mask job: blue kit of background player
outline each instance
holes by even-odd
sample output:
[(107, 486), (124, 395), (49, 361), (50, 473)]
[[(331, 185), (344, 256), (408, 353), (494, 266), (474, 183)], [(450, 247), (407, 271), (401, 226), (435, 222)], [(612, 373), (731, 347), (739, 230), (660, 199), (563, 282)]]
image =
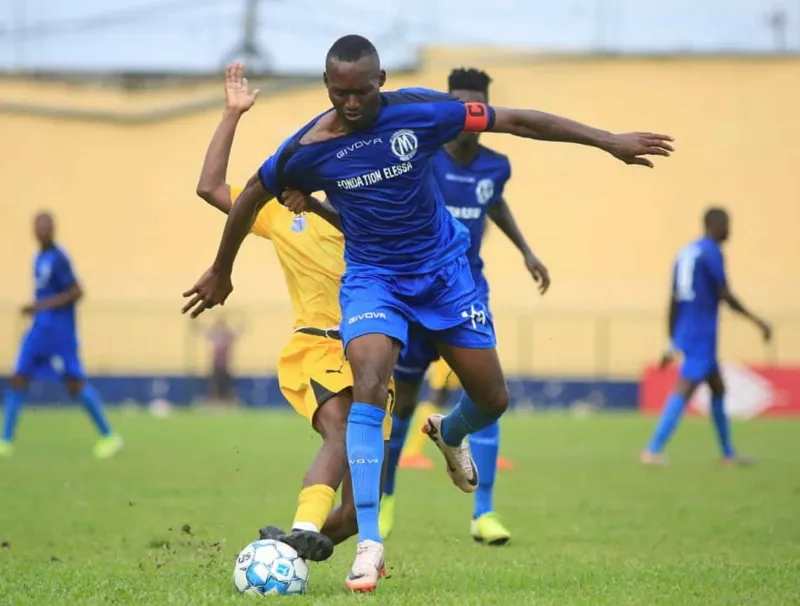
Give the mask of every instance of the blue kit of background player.
[(745, 308), (729, 289), (721, 246), (728, 239), (730, 221), (727, 213), (721, 208), (711, 208), (704, 215), (704, 237), (689, 244), (680, 251), (674, 264), (669, 319), (670, 348), (662, 360), (662, 366), (667, 365), (675, 353), (680, 352), (683, 359), (676, 391), (667, 402), (658, 425), (648, 447), (640, 456), (644, 464), (664, 464), (662, 451), (677, 425), (688, 402), (699, 384), (706, 382), (711, 390), (711, 414), (720, 443), (724, 462), (747, 462), (747, 459), (737, 456), (731, 442), (728, 419), (724, 409), (724, 385), (720, 372), (717, 355), (719, 302), (724, 300), (732, 310), (745, 316), (759, 327), (765, 340), (770, 340), (771, 330), (768, 324)]
[(15, 371), (4, 398), (4, 422), (2, 438), (0, 442), (0, 456), (13, 454), (13, 440), (19, 412), (24, 403), (28, 385), (31, 380), (57, 377), (63, 380), (71, 396), (80, 400), (99, 430), (101, 437), (95, 448), (95, 455), (102, 458), (113, 456), (122, 446), (122, 440), (114, 435), (105, 417), (99, 394), (85, 382), (84, 370), (79, 357), (76, 321), (76, 304), (83, 294), (66, 252), (54, 242), (54, 222), (51, 214), (41, 213), (35, 218), (34, 229), (40, 249), (34, 260), (35, 302), (23, 308), (23, 313), (33, 317), (31, 326), (23, 339)]
[[(507, 157), (480, 144), (480, 133), (462, 132), (456, 139), (445, 144), (432, 158), (433, 173), (450, 215), (469, 230), (470, 240), (467, 258), (481, 304), (489, 312), (489, 286), (483, 271), (481, 248), (487, 221), (489, 217), (522, 253), (526, 268), (540, 284), (542, 294), (549, 288), (549, 276), (546, 268), (532, 252), (518, 226), (504, 197), (504, 191), (511, 174), (511, 166)], [(407, 350), (402, 353), (395, 367), (396, 395), (384, 490), (379, 520), (382, 537), (388, 536), (393, 526), (395, 504), (394, 499), (396, 473), (424, 377), (431, 363), (440, 357), (436, 344), (425, 331), (411, 330)], [(477, 541), (493, 545), (505, 544), (512, 536), (494, 511), (493, 498), (500, 442), (499, 425), (497, 421), (470, 435), (469, 444), (478, 473), (478, 486), (475, 492), (473, 514), (470, 524), (470, 534)], [(488, 103), (490, 77), (485, 72), (475, 69), (454, 69), (448, 77), (448, 91), (466, 103)], [(448, 391), (446, 381), (433, 398), (443, 405)]]

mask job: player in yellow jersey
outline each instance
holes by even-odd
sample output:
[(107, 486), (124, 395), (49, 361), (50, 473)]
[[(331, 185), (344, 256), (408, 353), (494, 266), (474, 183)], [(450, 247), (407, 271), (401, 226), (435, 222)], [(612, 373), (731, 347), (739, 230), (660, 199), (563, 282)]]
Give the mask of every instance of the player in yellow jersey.
[[(424, 454), (424, 445), (430, 441), (422, 429), (429, 416), (444, 409), (453, 392), (461, 388), (458, 378), (442, 358), (431, 365), (427, 375), (429, 392), (427, 400), (417, 407), (408, 440), (402, 452), (399, 462), (399, 467), (407, 469), (431, 469), (434, 464), (432, 460)], [(498, 455), (497, 469), (514, 469), (515, 462)]]
[[(279, 385), (284, 396), (298, 413), (310, 420), (312, 427), (323, 437), (323, 444), (305, 476), (291, 532), (285, 533), (273, 525), (260, 530), (261, 539), (277, 539), (294, 547), (303, 558), (315, 561), (327, 559), (333, 551), (333, 546), (358, 532), (346, 453), (345, 432), (352, 399), (353, 376), (349, 364), (345, 361), (339, 330), (341, 315), (338, 298), (341, 279), (345, 267), (343, 255), (344, 239), (341, 233), (315, 214), (296, 214), (276, 201), (266, 204), (257, 215), (251, 230), (252, 234), (271, 240), (282, 267), (294, 314), (293, 336), (282, 351), (278, 365)], [(198, 196), (227, 215), (241, 190), (226, 183), (227, 166), (238, 121), (254, 104), (259, 91), (249, 91), (241, 63), (235, 63), (226, 69), (226, 109), (209, 145), (197, 189)], [(335, 492), (342, 484), (342, 505), (334, 510)], [(388, 439), (391, 429), (391, 416), (387, 413), (384, 425), (384, 438)], [(390, 385), (389, 412), (394, 395)]]

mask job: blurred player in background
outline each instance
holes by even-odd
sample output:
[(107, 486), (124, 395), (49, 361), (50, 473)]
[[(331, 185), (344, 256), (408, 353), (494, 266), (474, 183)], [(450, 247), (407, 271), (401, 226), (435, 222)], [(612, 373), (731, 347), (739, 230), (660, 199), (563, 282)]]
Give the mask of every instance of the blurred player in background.
[(683, 358), (676, 390), (667, 401), (659, 422), (647, 448), (640, 456), (642, 463), (649, 465), (660, 465), (666, 463), (662, 453), (695, 390), (701, 383), (706, 382), (711, 390), (711, 416), (719, 440), (723, 463), (749, 463), (748, 459), (737, 456), (731, 441), (728, 418), (724, 409), (725, 389), (717, 358), (719, 301), (725, 301), (731, 309), (747, 318), (759, 328), (765, 341), (771, 339), (771, 328), (765, 321), (748, 310), (729, 289), (721, 246), (728, 238), (730, 221), (727, 212), (720, 208), (711, 208), (703, 215), (704, 237), (689, 244), (680, 251), (674, 264), (668, 321), (671, 344), (662, 359), (662, 367), (667, 365), (678, 352)]
[(233, 348), (236, 342), (244, 332), (243, 326), (231, 327), (223, 316), (219, 315), (214, 323), (207, 327), (197, 327), (198, 332), (207, 340), (211, 349), (211, 366), (209, 379), (210, 387), (210, 399), (215, 402), (222, 402), (232, 406), (237, 402), (234, 387), (234, 380), (231, 367)]
[[(233, 289), (231, 275), (236, 256), (260, 209), (276, 196), (291, 209), (336, 215), (345, 235), (346, 272), (341, 282), (342, 338), (353, 375), (353, 402), (347, 422), (347, 456), (352, 477), (359, 536), (356, 557), (344, 584), (350, 591), (373, 592), (385, 570), (384, 548), (378, 524), (387, 397), (398, 356), (416, 332), (428, 333), (465, 388), (465, 394), (448, 416), (431, 415), (425, 430), (445, 458), (452, 482), (464, 492), (474, 492), (479, 482), (465, 437), (495, 423), (508, 407), (508, 393), (495, 346), (494, 326), (478, 295), (466, 256), (469, 245), (468, 230), (451, 218), (432, 175), (432, 156), (463, 130), (501, 132), (532, 139), (571, 142), (600, 148), (628, 164), (652, 166), (646, 155), (670, 155), (669, 137), (650, 133), (613, 134), (542, 112), (489, 107), (479, 103), (465, 103), (445, 93), (421, 89), (380, 92), (387, 78), (374, 45), (361, 35), (346, 35), (337, 40), (326, 54), (324, 80), (332, 108), (312, 119), (279, 147), (251, 177), (229, 214), (214, 263), (183, 296), (190, 299), (184, 308), (194, 319), (205, 310), (225, 302)], [(325, 191), (333, 207), (312, 198), (311, 193)]]
[(34, 231), (39, 249), (34, 261), (35, 301), (22, 309), (23, 315), (32, 316), (32, 324), (23, 341), (16, 368), (4, 397), (4, 422), (2, 438), (0, 442), (0, 455), (12, 455), (13, 441), (19, 412), (25, 402), (29, 381), (55, 373), (63, 381), (71, 397), (79, 400), (95, 424), (101, 436), (94, 449), (95, 457), (107, 458), (116, 454), (122, 447), (122, 441), (112, 430), (106, 418), (98, 392), (85, 381), (84, 370), (80, 359), (76, 320), (76, 305), (84, 294), (65, 250), (56, 244), (54, 219), (50, 213), (42, 212), (34, 218)]
[[(511, 175), (511, 166), (507, 157), (481, 145), (478, 132), (463, 132), (433, 155), (433, 174), (450, 214), (469, 230), (470, 238), (467, 260), (483, 307), (488, 310), (489, 287), (483, 272), (484, 264), (480, 254), (487, 216), (497, 225), (522, 254), (525, 265), (544, 294), (550, 285), (548, 270), (534, 254), (521, 232), (502, 193)], [(398, 462), (418, 400), (423, 378), (429, 367), (439, 356), (434, 345), (428, 344), (428, 336), (421, 336), (422, 343), (409, 339), (407, 351), (400, 355), (394, 372), (397, 388), (397, 398), (393, 415), (393, 427), (390, 441), (385, 486), (380, 509), (380, 525), (382, 537), (386, 538), (392, 530), (394, 518), (394, 491)], [(496, 421), (469, 436), (469, 443), (479, 480), (474, 499), (474, 508), (470, 531), (475, 540), (493, 545), (505, 544), (510, 538), (510, 533), (500, 521), (493, 507), (494, 483), (498, 461), (499, 439), (499, 425)], [(488, 90), (491, 79), (486, 73), (475, 69), (455, 69), (448, 77), (448, 91), (464, 102), (488, 103)], [(440, 406), (446, 402), (449, 377), (456, 377), (441, 360), (430, 383)], [(423, 435), (421, 426), (418, 433)]]
[[(345, 360), (339, 328), (341, 317), (338, 301), (341, 278), (344, 271), (343, 238), (342, 233), (316, 214), (295, 214), (276, 201), (263, 206), (255, 218), (249, 233), (271, 240), (281, 265), (295, 316), (292, 338), (282, 351), (278, 365), (279, 384), (283, 395), (297, 412), (309, 420), (314, 430), (322, 436), (323, 444), (305, 476), (291, 532), (287, 533), (274, 526), (265, 527), (260, 533), (262, 539), (276, 539), (290, 545), (305, 559), (316, 561), (327, 559), (333, 551), (334, 545), (357, 533), (354, 501), (346, 455), (345, 431), (352, 402), (353, 375), (349, 365)], [(242, 64), (236, 63), (226, 69), (226, 109), (209, 145), (197, 188), (197, 195), (227, 215), (242, 190), (227, 184), (227, 167), (236, 130), (241, 116), (254, 105), (259, 90), (249, 91)], [(336, 490), (342, 484), (342, 507), (333, 510)], [(391, 428), (391, 416), (385, 415), (383, 433), (387, 441)]]

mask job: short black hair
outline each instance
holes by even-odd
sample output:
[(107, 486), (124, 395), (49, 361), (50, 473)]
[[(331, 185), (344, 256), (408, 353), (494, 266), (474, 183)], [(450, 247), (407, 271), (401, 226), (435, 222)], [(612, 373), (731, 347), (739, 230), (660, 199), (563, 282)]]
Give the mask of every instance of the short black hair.
[(364, 57), (373, 56), (378, 57), (378, 52), (374, 45), (366, 38), (361, 35), (351, 34), (338, 38), (330, 48), (326, 57), (326, 62), (330, 60), (336, 60), (350, 63), (358, 61)]
[(488, 97), (488, 88), (492, 80), (486, 72), (473, 68), (458, 68), (452, 70), (448, 78), (448, 91), (459, 90), (466, 90), (485, 93)]
[(727, 211), (721, 207), (710, 207), (704, 214), (703, 218), (703, 222), (704, 228), (708, 229), (714, 223), (719, 220), (727, 219), (728, 215)]

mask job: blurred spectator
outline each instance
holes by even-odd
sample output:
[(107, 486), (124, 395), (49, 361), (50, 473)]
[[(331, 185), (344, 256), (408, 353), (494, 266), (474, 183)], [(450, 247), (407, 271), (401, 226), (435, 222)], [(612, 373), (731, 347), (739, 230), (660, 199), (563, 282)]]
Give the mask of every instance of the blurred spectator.
[(240, 338), (244, 331), (242, 326), (232, 327), (227, 321), (225, 317), (220, 315), (211, 326), (197, 326), (197, 330), (205, 337), (211, 348), (210, 391), (209, 395), (212, 402), (224, 403), (233, 407), (236, 403), (234, 385), (234, 378), (231, 371), (231, 366), (233, 347), (236, 341)]

